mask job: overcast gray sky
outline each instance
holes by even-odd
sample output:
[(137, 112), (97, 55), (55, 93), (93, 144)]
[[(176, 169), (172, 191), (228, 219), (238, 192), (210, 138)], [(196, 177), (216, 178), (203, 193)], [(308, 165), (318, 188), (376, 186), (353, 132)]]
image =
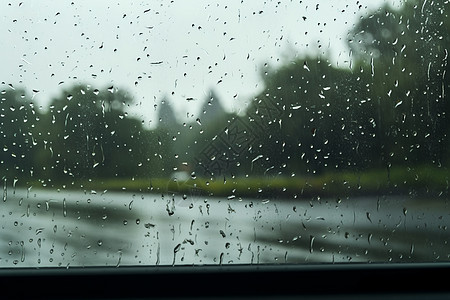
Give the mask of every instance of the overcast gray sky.
[(238, 112), (244, 109), (247, 100), (258, 93), (263, 88), (259, 75), (263, 64), (275, 66), (308, 54), (328, 56), (333, 64), (345, 65), (349, 58), (346, 46), (347, 33), (361, 16), (387, 3), (398, 8), (404, 0), (385, 0), (261, 1), (209, 1), (205, 0), (163, 1), (48, 1), (42, 1), (0, 2), (0, 55), (3, 59), (0, 71), (0, 83), (11, 84), (15, 87), (24, 87), (31, 95), (33, 90), (40, 91), (34, 95), (35, 103), (45, 108), (51, 98), (60, 95), (63, 89), (67, 89), (76, 83), (85, 83), (97, 88), (106, 88), (112, 85), (118, 89), (125, 89), (134, 95), (136, 102), (128, 111), (138, 116), (149, 126), (154, 126), (157, 106), (165, 95), (180, 116), (194, 118), (211, 88), (215, 90), (228, 111)]

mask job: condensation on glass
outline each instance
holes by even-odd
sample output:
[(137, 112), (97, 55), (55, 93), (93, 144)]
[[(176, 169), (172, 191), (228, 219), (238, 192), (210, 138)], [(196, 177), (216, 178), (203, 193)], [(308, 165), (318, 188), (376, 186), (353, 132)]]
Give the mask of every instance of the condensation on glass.
[(12, 267), (231, 264), (338, 262), (448, 262), (450, 254), (448, 225), (450, 217), (449, 190), (449, 69), (450, 27), (448, 1), (327, 1), (209, 2), (205, 0), (193, 3), (160, 1), (149, 3), (102, 1), (51, 2), (47, 1), (1, 2), (0, 28), (2, 67), (0, 71), (0, 173), (2, 198), (0, 202), (0, 268)]

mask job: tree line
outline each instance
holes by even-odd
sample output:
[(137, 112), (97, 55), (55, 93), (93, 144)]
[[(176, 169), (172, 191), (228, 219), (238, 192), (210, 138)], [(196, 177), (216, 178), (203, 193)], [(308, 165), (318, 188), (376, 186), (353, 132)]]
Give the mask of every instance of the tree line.
[[(361, 171), (398, 165), (412, 167), (427, 164), (448, 168), (449, 164), (449, 103), (448, 90), (450, 86), (448, 60), (450, 23), (443, 3), (420, 1), (409, 1), (398, 11), (386, 6), (361, 19), (347, 37), (351, 53), (347, 66), (334, 66), (324, 57), (302, 57), (288, 62), (280, 68), (274, 69), (268, 67), (260, 74), (266, 88), (252, 100), (244, 116), (233, 115), (205, 109), (194, 124), (179, 124), (167, 104), (161, 104), (159, 126), (151, 130), (145, 128), (142, 121), (127, 114), (125, 109), (134, 101), (128, 92), (121, 89), (96, 89), (85, 84), (73, 86), (51, 101), (47, 110), (38, 109), (24, 90), (6, 87), (0, 94), (0, 174), (4, 180), (16, 178), (38, 179), (47, 182), (102, 178), (134, 178), (169, 177), (173, 172), (185, 171), (191, 174), (214, 176), (230, 175), (271, 175), (316, 174), (345, 169)], [(221, 100), (212, 92), (205, 101), (212, 108)]]

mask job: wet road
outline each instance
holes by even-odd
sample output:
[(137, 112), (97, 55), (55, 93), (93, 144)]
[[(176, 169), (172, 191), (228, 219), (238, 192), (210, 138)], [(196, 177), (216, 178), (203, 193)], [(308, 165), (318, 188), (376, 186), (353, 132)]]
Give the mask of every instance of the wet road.
[(449, 200), (441, 198), (376, 197), (341, 199), (284, 200), (234, 199), (193, 196), (188, 197), (118, 192), (53, 192), (31, 189), (7, 190), (0, 204), (0, 267), (93, 266), (199, 264), (297, 263), (324, 262), (429, 262), (450, 260), (449, 234), (450, 212)]

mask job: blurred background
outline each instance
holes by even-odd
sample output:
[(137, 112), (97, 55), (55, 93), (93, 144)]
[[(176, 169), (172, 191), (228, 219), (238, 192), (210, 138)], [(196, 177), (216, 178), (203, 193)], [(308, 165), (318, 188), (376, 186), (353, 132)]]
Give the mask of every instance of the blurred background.
[(2, 4), (0, 55), (5, 58), (0, 71), (0, 173), (3, 189), (0, 265), (129, 264), (221, 263), (335, 261), (448, 260), (447, 230), (449, 214), (449, 145), (448, 56), (450, 23), (445, 1), (344, 1), (327, 5), (309, 1), (223, 4), (203, 2), (164, 3), (76, 2), (70, 3), (26, 2)]

